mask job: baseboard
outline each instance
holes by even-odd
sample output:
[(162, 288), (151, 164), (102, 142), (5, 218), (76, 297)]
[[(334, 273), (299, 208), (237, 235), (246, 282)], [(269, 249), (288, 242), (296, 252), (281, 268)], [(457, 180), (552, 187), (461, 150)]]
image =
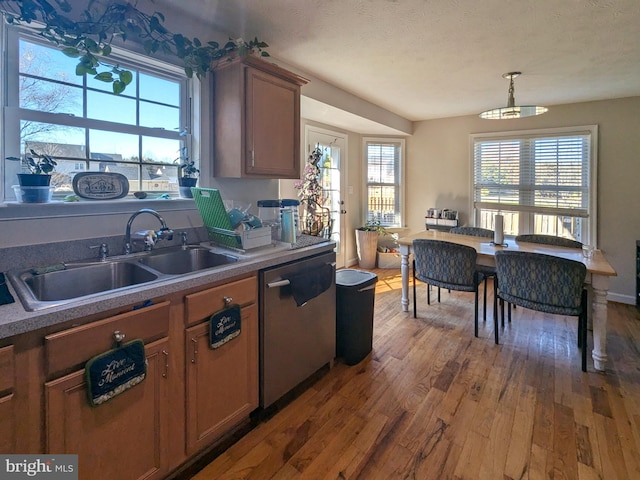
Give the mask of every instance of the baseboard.
[(607, 296), (607, 300), (609, 301), (626, 304), (636, 305), (636, 301), (633, 295), (625, 295), (612, 292), (608, 292)]

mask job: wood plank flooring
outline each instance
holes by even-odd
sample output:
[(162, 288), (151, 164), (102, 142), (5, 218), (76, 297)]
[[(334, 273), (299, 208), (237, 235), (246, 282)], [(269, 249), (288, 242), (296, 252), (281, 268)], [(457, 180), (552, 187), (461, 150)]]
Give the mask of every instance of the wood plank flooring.
[[(480, 325), (480, 338), (473, 338), (473, 293), (442, 291), (442, 302), (427, 306), (424, 286), (419, 286), (418, 318), (400, 310), (400, 270), (375, 270), (380, 278), (376, 287), (373, 353), (359, 364), (351, 367), (339, 362), (307, 390), (265, 422), (260, 423), (195, 476), (196, 480), (225, 479), (583, 479), (623, 480), (640, 478), (640, 313), (632, 306), (609, 303), (608, 367), (606, 374), (595, 373), (589, 353), (589, 373), (581, 372), (579, 351), (576, 346), (577, 319), (548, 315), (520, 308), (514, 310), (512, 323), (500, 332), (501, 346), (494, 345), (492, 320)], [(487, 317), (492, 315), (491, 296)], [(593, 341), (589, 332), (589, 352)]]

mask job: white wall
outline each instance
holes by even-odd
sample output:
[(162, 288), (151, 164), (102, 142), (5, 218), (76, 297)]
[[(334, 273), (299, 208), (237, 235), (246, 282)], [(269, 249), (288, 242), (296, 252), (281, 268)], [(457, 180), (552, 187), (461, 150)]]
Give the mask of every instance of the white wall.
[(414, 135), (407, 140), (408, 159), (407, 169), (408, 225), (413, 232), (424, 228), (424, 216), (428, 207), (457, 209), (463, 212), (462, 222), (469, 223), (470, 195), (470, 167), (469, 134), (477, 133), (597, 124), (599, 128), (598, 153), (598, 245), (619, 275), (611, 280), (610, 299), (627, 303), (635, 303), (635, 255), (636, 241), (640, 239), (640, 97), (554, 106), (542, 116), (506, 121), (494, 121), (482, 120), (475, 115), (418, 122), (414, 123)]

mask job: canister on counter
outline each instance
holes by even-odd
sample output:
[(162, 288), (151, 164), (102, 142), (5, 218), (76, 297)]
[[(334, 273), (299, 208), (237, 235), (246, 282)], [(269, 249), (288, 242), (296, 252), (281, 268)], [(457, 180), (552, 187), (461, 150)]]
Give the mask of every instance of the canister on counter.
[(257, 202), (258, 210), (258, 217), (262, 220), (262, 224), (266, 227), (267, 226), (271, 227), (272, 231), (272, 241), (280, 241), (281, 236), (280, 231), (281, 223), (280, 210), (281, 200), (260, 200)]
[(298, 235), (301, 233), (301, 230), (299, 222), (299, 213), (298, 213), (300, 202), (296, 199), (281, 199), (281, 213), (285, 211), (289, 210), (293, 212), (295, 230)]
[(289, 209), (284, 209), (282, 212), (281, 237), (281, 241), (287, 243), (293, 244), (296, 243), (296, 230), (294, 216), (294, 211)]

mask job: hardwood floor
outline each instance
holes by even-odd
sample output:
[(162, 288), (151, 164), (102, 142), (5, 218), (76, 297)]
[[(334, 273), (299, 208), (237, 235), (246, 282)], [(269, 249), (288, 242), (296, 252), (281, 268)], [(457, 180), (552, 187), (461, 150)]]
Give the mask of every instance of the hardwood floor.
[(409, 312), (400, 312), (400, 274), (398, 270), (376, 270), (379, 280), (376, 288), (373, 354), (352, 368), (338, 361), (330, 371), (286, 407), (248, 433), (195, 476), (195, 480), (224, 479), (592, 479), (640, 479), (640, 313), (632, 306), (610, 303), (608, 309), (610, 332), (608, 336), (609, 363), (606, 374), (595, 373), (589, 354), (589, 373), (581, 373), (579, 352), (576, 346), (577, 318), (557, 317), (519, 308), (513, 311), (513, 321), (501, 333), (501, 346), (494, 345), (492, 321), (480, 325), (480, 338), (473, 337), (473, 293), (442, 291), (442, 302), (427, 306), (424, 286), (419, 287), (418, 319)]

